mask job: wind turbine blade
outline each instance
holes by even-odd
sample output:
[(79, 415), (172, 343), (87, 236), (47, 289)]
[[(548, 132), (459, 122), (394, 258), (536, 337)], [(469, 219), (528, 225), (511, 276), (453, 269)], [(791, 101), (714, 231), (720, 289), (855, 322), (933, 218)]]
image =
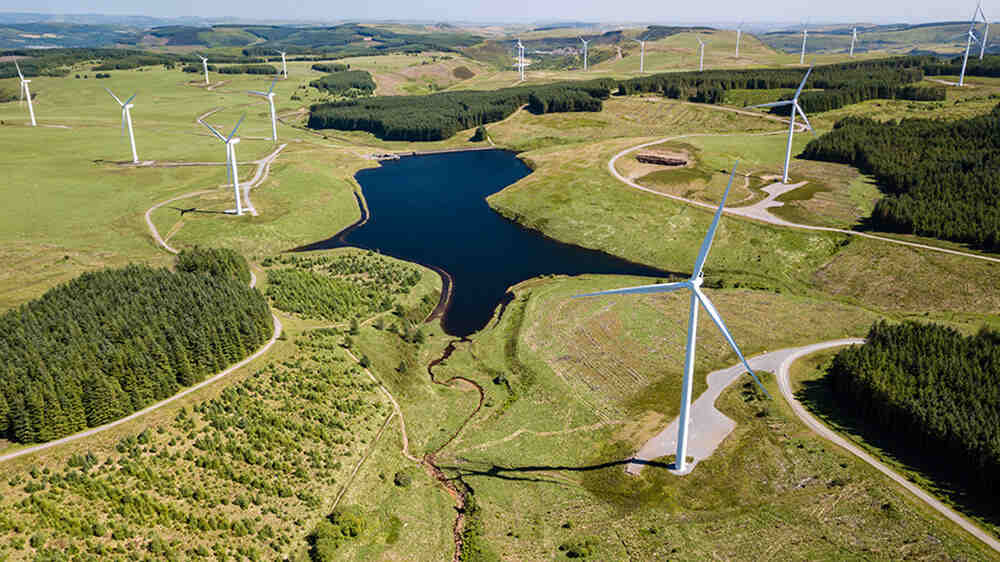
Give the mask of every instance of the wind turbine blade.
[(15, 57), (14, 61), (19, 77), (23, 82), (24, 78), (24, 77), (22, 72), (17, 61)]
[(233, 138), (233, 137), (236, 133), (244, 120), (246, 116), (245, 112), (234, 128), (229, 136), (225, 139), (227, 142)]
[(258, 91), (248, 91), (248, 93), (255, 95), (262, 96), (266, 97), (268, 94), (264, 92)]
[(213, 127), (207, 123), (199, 119), (198, 122), (200, 123), (210, 130), (214, 136), (216, 136), (220, 141), (227, 142), (227, 139)]
[(134, 94), (122, 105), (127, 105), (134, 100), (137, 95), (137, 94), (138, 93)]
[(795, 104), (793, 100), (786, 100), (782, 101), (769, 103), (752, 106), (747, 107), (743, 109), (766, 108), (777, 107)]
[(810, 75), (813, 68), (814, 67), (810, 66), (797, 91), (793, 99), (797, 100), (803, 89)]
[(125, 105), (109, 88), (105, 88), (105, 89), (116, 101), (118, 103), (123, 106)]
[(225, 167), (227, 172), (227, 178), (229, 183), (233, 183), (232, 168), (231, 169), (232, 156), (232, 152), (231, 147), (227, 143), (226, 149), (227, 151)]
[(747, 371), (753, 378), (757, 385), (770, 400), (771, 396), (762, 384), (750, 366), (740, 350), (715, 307), (704, 293), (700, 289), (696, 287), (694, 292), (701, 304), (718, 328), (731, 347), (735, 352), (743, 364)]
[(126, 114), (123, 106), (121, 117), (121, 126), (120, 137), (124, 137), (125, 133), (126, 123)]
[(731, 188), (735, 176), (735, 172), (738, 162), (736, 162), (733, 167), (727, 187), (723, 195), (710, 227), (707, 233), (694, 267), (692, 278), (697, 278), (701, 276), (703, 267), (711, 247), (717, 228), (722, 216), (725, 203)]
[(643, 286), (605, 291), (586, 294), (574, 295), (573, 298), (579, 298), (599, 296), (626, 294), (648, 294), (673, 292), (685, 288), (691, 288), (687, 282), (678, 282), (676, 283), (647, 285)]
[(805, 122), (807, 128), (810, 132), (814, 131), (806, 115), (802, 109), (797, 102), (794, 105), (794, 110), (798, 112)]
[(272, 82), (270, 87), (267, 93), (268, 94), (272, 93), (274, 89), (277, 79), (274, 79)]

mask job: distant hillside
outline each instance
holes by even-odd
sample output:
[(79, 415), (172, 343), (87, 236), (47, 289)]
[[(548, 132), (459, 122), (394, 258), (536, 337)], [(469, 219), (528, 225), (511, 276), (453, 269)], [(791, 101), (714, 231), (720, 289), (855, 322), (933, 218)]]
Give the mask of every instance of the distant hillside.
[[(859, 40), (855, 48), (856, 52), (881, 51), (893, 53), (954, 54), (964, 49), (965, 45), (964, 34), (968, 28), (968, 22), (937, 22), (917, 25), (902, 24), (858, 26)], [(821, 53), (842, 52), (849, 51), (853, 26), (847, 25), (834, 28), (826, 28), (810, 29), (807, 45), (807, 53)], [(776, 50), (791, 53), (800, 52), (802, 39), (801, 29), (790, 29), (760, 35), (761, 40)], [(991, 42), (987, 50), (991, 52), (1000, 52), (1000, 45)]]

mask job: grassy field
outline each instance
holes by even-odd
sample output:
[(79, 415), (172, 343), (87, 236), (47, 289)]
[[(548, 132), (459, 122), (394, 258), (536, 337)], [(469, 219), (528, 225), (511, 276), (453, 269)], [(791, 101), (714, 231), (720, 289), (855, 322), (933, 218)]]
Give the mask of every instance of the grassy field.
[[(217, 548), (230, 557), (308, 557), (306, 536), (337, 502), (361, 510), (366, 532), (341, 546), (344, 558), (437, 560), (452, 549), (453, 501), (423, 466), (399, 454), (403, 444), (390, 402), (344, 352), (348, 348), (400, 402), (412, 456), (436, 453), (440, 467), (470, 486), (479, 509), (467, 513), (479, 540), (505, 559), (559, 559), (570, 549), (594, 549), (593, 559), (747, 559), (804, 559), (989, 558), (989, 554), (866, 467), (809, 434), (779, 402), (763, 405), (738, 383), (719, 404), (740, 426), (690, 478), (676, 479), (653, 465), (637, 480), (623, 476), (621, 461), (676, 413), (684, 308), (680, 298), (568, 300), (569, 294), (642, 280), (586, 276), (524, 281), (502, 317), (466, 342), (454, 342), (435, 322), (421, 327), (424, 344), (403, 337), (407, 323), (390, 311), (374, 316), (347, 335), (345, 324), (282, 314), (288, 334), (269, 355), (233, 376), (160, 411), (87, 440), (3, 465), (0, 483), (0, 558), (29, 559), (47, 548), (119, 555), (142, 548), (193, 556)], [(157, 202), (194, 191), (212, 190), (151, 213), (156, 228), (176, 246), (232, 246), (257, 264), (263, 291), (269, 286), (259, 262), (285, 250), (329, 237), (358, 218), (354, 172), (377, 164), (364, 157), (376, 151), (467, 147), (470, 130), (436, 143), (382, 142), (368, 134), (302, 130), (311, 63), (290, 63), (291, 79), (277, 83), (280, 138), (289, 144), (251, 197), (261, 216), (237, 218), (212, 212), (232, 207), (223, 166), (122, 168), (129, 149), (119, 130), (120, 111), (103, 86), (123, 95), (139, 92), (133, 112), (141, 160), (223, 162), (223, 147), (194, 120), (220, 107), (208, 120), (225, 129), (247, 113), (239, 149), (241, 178), (253, 176), (251, 162), (272, 151), (265, 106), (244, 91), (268, 87), (267, 78), (212, 75), (214, 91), (197, 84), (198, 76), (159, 69), (113, 72), (109, 80), (40, 78), (32, 82), (40, 124), (70, 126), (25, 128), (26, 112), (16, 103), (0, 104), (4, 208), (0, 213), (0, 310), (15, 306), (84, 271), (134, 261), (166, 265), (171, 257), (154, 245), (142, 217)], [(645, 141), (689, 134), (672, 145), (694, 155), (696, 175), (680, 179), (661, 174), (650, 183), (706, 201), (715, 201), (733, 159), (753, 177), (748, 190), (733, 194), (749, 202), (761, 197), (759, 175), (779, 173), (785, 140), (782, 123), (693, 104), (636, 97), (610, 99), (601, 113), (533, 115), (524, 111), (487, 129), (497, 145), (519, 150), (535, 172), (488, 200), (499, 212), (549, 236), (672, 271), (688, 271), (712, 215), (705, 210), (628, 188), (609, 175), (606, 162), (617, 152)], [(708, 289), (746, 353), (863, 333), (876, 318), (924, 318), (971, 330), (986, 322), (1000, 326), (996, 265), (836, 234), (796, 231), (728, 217), (722, 221), (707, 272)], [(793, 172), (811, 183), (785, 196), (790, 220), (849, 226), (869, 212), (878, 190), (848, 167), (794, 160)], [(352, 68), (371, 70), (383, 92), (509, 86), (515, 73), (475, 68), (471, 79), (449, 84), (444, 75), (468, 60), (434, 60), (431, 55), (351, 58)], [(295, 420), (311, 437), (260, 445), (282, 461), (262, 468), (234, 455), (255, 443), (238, 418), (215, 422), (193, 408), (214, 399), (231, 405), (249, 395), (260, 399), (245, 411)], [(949, 91), (949, 100), (933, 109), (908, 102), (870, 102), (814, 118), (818, 130), (849, 113), (885, 116), (960, 115), (988, 110), (995, 85), (986, 79), (975, 89)], [(165, 515), (140, 526), (106, 499), (89, 497), (81, 487), (99, 479), (127, 494), (198, 515), (225, 514), (242, 528), (205, 532)], [(187, 456), (215, 458), (275, 483), (287, 477), (289, 489), (254, 501), (248, 484), (184, 460)], [(729, 34), (711, 36), (706, 59), (720, 65), (793, 64), (747, 36), (745, 60), (726, 62)], [(685, 69), (689, 37), (677, 36), (647, 47), (647, 68)], [(707, 321), (700, 332), (698, 374), (734, 363), (732, 355)], [(632, 55), (585, 73), (528, 73), (531, 82), (631, 75)], [(425, 269), (418, 288), (400, 301), (411, 312), (441, 288), (439, 278)], [(91, 451), (100, 464), (92, 468), (69, 467), (70, 457)], [(300, 390), (317, 383), (317, 372), (331, 378), (328, 395)], [(89, 510), (106, 529), (100, 537), (77, 514)], [(206, 497), (190, 503), (179, 490), (199, 484)], [(622, 173), (647, 177), (628, 157), (620, 160)], [(444, 362), (428, 370), (452, 342), (455, 350)], [(150, 443), (128, 441), (150, 427)], [(326, 416), (351, 430), (316, 421)], [(796, 135), (797, 152), (811, 137)], [(182, 407), (196, 424), (177, 417)]]
[[(567, 556), (563, 548), (589, 542), (595, 559), (749, 559), (812, 559), (897, 558), (905, 556), (990, 558), (989, 554), (970, 538), (934, 516), (871, 469), (811, 435), (780, 402), (765, 404), (755, 399), (749, 382), (736, 384), (720, 398), (720, 407), (740, 424), (716, 454), (685, 479), (669, 475), (662, 464), (649, 466), (638, 479), (625, 476), (621, 464), (639, 443), (675, 411), (685, 309), (672, 297), (568, 300), (569, 294), (637, 281), (585, 278), (531, 281), (517, 286), (518, 297), (498, 324), (478, 334), (451, 357), (452, 366), (486, 386), (488, 406), (438, 458), (442, 465), (472, 488), (480, 510), (481, 532), (499, 556), (505, 559), (559, 560)], [(781, 295), (732, 290), (711, 292), (738, 339), (749, 353), (855, 332), (874, 317), (863, 309)], [(699, 343), (699, 373), (733, 361), (712, 328), (707, 328)], [(825, 319), (815, 323), (781, 322), (774, 314)], [(513, 393), (491, 379), (496, 371), (506, 373)], [(806, 334), (787, 327), (808, 324), (820, 332)]]

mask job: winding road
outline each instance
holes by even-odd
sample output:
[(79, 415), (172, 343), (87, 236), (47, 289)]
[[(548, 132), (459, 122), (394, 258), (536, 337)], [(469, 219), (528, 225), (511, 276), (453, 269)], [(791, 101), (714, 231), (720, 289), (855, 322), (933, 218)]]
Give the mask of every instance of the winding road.
[[(927, 250), (961, 256), (1000, 264), (1000, 258), (993, 257), (890, 238), (852, 230), (806, 225), (783, 220), (768, 212), (766, 208), (782, 205), (772, 200), (777, 196), (773, 196), (754, 205), (738, 208), (726, 208), (725, 213), (784, 227), (806, 230), (838, 233), (866, 238)], [(608, 163), (608, 171), (619, 181), (632, 188), (656, 195), (714, 211), (716, 205), (690, 199), (676, 195), (657, 191), (640, 185), (619, 173), (615, 165), (619, 159), (637, 150), (672, 141), (698, 137), (723, 136), (741, 136), (724, 134), (690, 134), (665, 138), (645, 143), (625, 149), (613, 156)], [(771, 132), (744, 136), (760, 136), (778, 134)], [(783, 185), (775, 183), (764, 190), (773, 193), (769, 188)]]
[(781, 393), (798, 417), (813, 431), (822, 437), (844, 449), (878, 470), (910, 492), (926, 504), (976, 537), (995, 551), (1000, 553), (1000, 542), (992, 535), (966, 519), (922, 489), (888, 467), (857, 446), (842, 437), (812, 416), (793, 394), (789, 378), (789, 369), (796, 360), (818, 351), (863, 342), (863, 340), (837, 340), (783, 351), (784, 356), (776, 372)]

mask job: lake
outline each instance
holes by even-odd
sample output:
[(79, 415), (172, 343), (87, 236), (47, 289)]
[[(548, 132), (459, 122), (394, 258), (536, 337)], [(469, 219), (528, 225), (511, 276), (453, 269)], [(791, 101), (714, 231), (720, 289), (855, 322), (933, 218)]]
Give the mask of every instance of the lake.
[(510, 151), (488, 150), (409, 156), (382, 162), (381, 167), (362, 170), (355, 174), (368, 204), (370, 215), (364, 224), (331, 239), (302, 248), (306, 250), (328, 249), (347, 245), (374, 250), (384, 254), (446, 271), (452, 279), (452, 298), (442, 320), (445, 332), (458, 336), (467, 336), (485, 327), (497, 306), (503, 302), (509, 287), (525, 280), (547, 274), (579, 275), (584, 273), (665, 276), (665, 272), (617, 258), (608, 254), (558, 242), (523, 228), (492, 210), (484, 199), (530, 174), (530, 169)]

